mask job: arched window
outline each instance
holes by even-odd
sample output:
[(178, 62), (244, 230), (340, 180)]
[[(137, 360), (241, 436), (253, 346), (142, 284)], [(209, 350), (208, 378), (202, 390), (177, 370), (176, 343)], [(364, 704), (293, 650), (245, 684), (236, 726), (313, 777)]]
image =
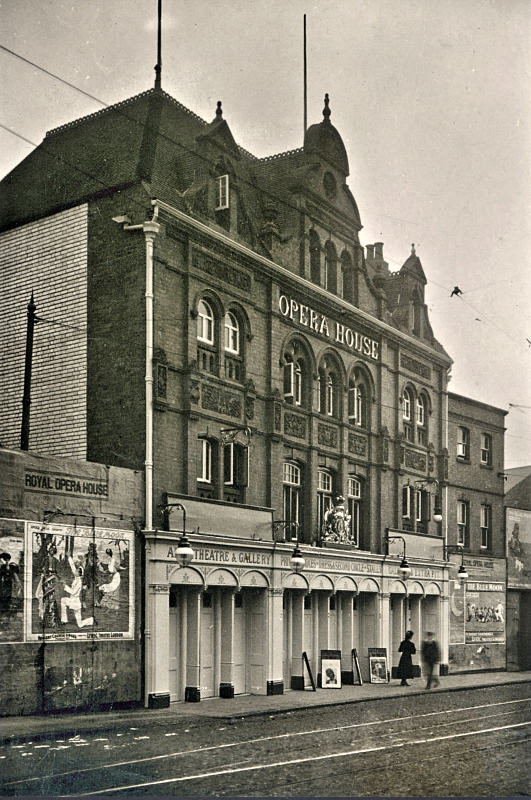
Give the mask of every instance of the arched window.
[(206, 301), (201, 300), (198, 305), (197, 330), (197, 340), (212, 345), (214, 344), (214, 315), (211, 307)]
[(288, 523), (293, 523), (295, 524), (285, 526), (285, 539), (298, 538), (298, 526), (300, 522), (302, 482), (301, 469), (298, 464), (291, 462), (284, 462), (283, 467), (283, 519)]
[(285, 401), (293, 405), (300, 406), (304, 405), (306, 401), (306, 389), (305, 384), (307, 372), (305, 360), (301, 357), (297, 358), (297, 348), (294, 348), (295, 352), (292, 351), (285, 354), (283, 370), (283, 391)]
[(348, 396), (348, 415), (350, 423), (359, 426), (365, 426), (365, 389), (363, 384), (358, 384), (352, 377), (349, 381)]
[(224, 326), (225, 344), (224, 342), (225, 351), (236, 354), (240, 354), (240, 332), (238, 320), (234, 314), (230, 311), (225, 314)]
[(335, 293), (337, 292), (337, 256), (336, 249), (333, 243), (330, 240), (325, 243), (325, 288), (329, 291)]
[(413, 431), (414, 427), (412, 417), (413, 400), (411, 391), (406, 388), (403, 394), (403, 410), (404, 432), (405, 439), (409, 441), (414, 441)]
[(310, 270), (310, 277), (311, 281), (319, 285), (321, 281), (320, 269), (321, 253), (321, 249), (319, 236), (314, 229), (311, 229), (309, 233)]
[(329, 416), (339, 417), (340, 411), (340, 379), (333, 363), (330, 362), (328, 358), (325, 358), (318, 370), (318, 411)]
[(361, 521), (362, 517), (361, 510), (362, 497), (360, 480), (356, 477), (349, 477), (347, 484), (347, 491), (348, 513), (350, 517), (350, 530), (352, 542), (355, 546), (359, 546), (360, 542), (361, 526)]
[(326, 470), (318, 470), (317, 502), (318, 500), (317, 516), (318, 530), (320, 536), (323, 531), (326, 512), (332, 507), (333, 485), (333, 481), (332, 474)]
[(423, 393), (419, 393), (416, 403), (416, 416), (417, 438), (417, 442), (422, 445), (426, 446), (428, 441), (427, 420), (427, 400)]
[(356, 279), (351, 257), (345, 249), (341, 255), (341, 265), (343, 276), (343, 298), (348, 302), (356, 306), (358, 301), (357, 292)]

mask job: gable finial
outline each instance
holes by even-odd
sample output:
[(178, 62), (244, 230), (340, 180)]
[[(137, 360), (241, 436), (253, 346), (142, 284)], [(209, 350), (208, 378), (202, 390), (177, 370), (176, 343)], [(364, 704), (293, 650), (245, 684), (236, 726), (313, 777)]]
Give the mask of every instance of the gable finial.
[(415, 245), (413, 242), (411, 245), (411, 255), (416, 255), (415, 246)]
[(216, 116), (215, 121), (218, 122), (222, 121), (222, 113), (223, 115), (222, 106), (222, 101), (218, 99), (217, 103), (216, 112)]
[(324, 122), (329, 122), (329, 119), (331, 115), (331, 112), (329, 106), (329, 97), (328, 93), (325, 93), (324, 101), (325, 105), (323, 111)]

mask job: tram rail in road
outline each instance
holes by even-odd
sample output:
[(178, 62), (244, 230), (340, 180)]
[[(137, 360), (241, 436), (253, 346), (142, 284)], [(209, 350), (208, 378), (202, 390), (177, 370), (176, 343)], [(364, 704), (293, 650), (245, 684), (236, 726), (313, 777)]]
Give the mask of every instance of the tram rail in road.
[[(488, 690), (466, 691), (458, 705), (443, 693), (418, 695), (396, 704), (397, 711), (370, 720), (366, 711), (357, 722), (352, 722), (352, 705), (288, 714), (270, 720), (271, 733), (263, 734), (265, 720), (246, 720), (235, 726), (220, 725), (219, 719), (202, 728), (202, 735), (188, 743), (187, 728), (172, 733), (161, 729), (154, 737), (148, 728), (110, 736), (43, 745), (13, 747), (2, 763), (9, 768), (2, 786), (4, 794), (89, 796), (126, 794), (229, 795), (267, 794), (329, 796), (333, 794), (426, 794), (427, 789), (408, 792), (411, 770), (418, 780), (421, 764), (431, 764), (430, 774), (440, 780), (439, 794), (448, 794), (447, 787), (460, 778), (461, 786), (471, 785), (463, 794), (485, 794), (479, 790), (485, 782), (492, 784), (497, 778), (486, 775), (494, 750), (498, 764), (505, 759), (512, 777), (526, 794), (525, 775), (514, 769), (514, 762), (525, 764), (525, 753), (531, 737), (531, 695), (528, 685), (519, 684), (506, 699), (494, 699)], [(28, 769), (25, 776), (15, 774), (16, 762), (34, 760), (39, 759), (38, 773)], [(122, 749), (121, 739), (127, 742), (127, 751), (148, 749), (125, 758), (112, 757)], [(387, 699), (382, 710), (388, 712), (392, 704)], [(290, 729), (276, 732), (281, 723)], [(322, 724), (328, 716), (333, 724)], [(371, 702), (371, 716), (377, 712)], [(179, 740), (178, 748), (169, 745)], [(398, 779), (406, 788), (395, 785)]]

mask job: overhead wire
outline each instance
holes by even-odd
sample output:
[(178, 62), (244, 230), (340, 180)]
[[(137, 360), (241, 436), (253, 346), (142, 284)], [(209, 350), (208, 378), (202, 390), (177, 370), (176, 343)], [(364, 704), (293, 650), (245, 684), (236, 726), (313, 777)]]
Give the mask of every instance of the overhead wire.
[[(54, 79), (94, 101), (106, 108), (111, 108), (114, 112), (137, 125), (145, 127), (145, 123), (127, 114), (123, 107), (107, 103), (96, 96), (2, 44), (0, 44), (0, 49), (12, 56), (17, 58)], [(206, 156), (190, 148), (159, 130), (155, 130), (155, 135), (182, 149), (189, 154), (205, 162), (210, 166), (214, 166), (214, 162)], [(103, 187), (111, 191), (116, 189), (100, 179), (98, 176), (86, 171), (54, 152), (50, 152), (53, 156), (82, 174), (96, 181)], [(515, 343), (524, 343), (512, 336), (494, 321), (461, 297), (475, 313), (483, 315), (484, 320), (502, 333)], [(260, 187), (260, 191), (263, 195), (268, 197), (298, 213), (300, 209), (282, 197), (269, 191), (264, 187)], [(34, 147), (40, 147), (47, 152), (51, 150), (45, 147), (45, 140), (39, 145), (6, 125), (0, 123), (0, 127)], [(243, 176), (238, 176), (238, 181), (256, 190), (256, 183)], [(145, 210), (145, 205), (133, 198), (128, 198), (128, 202), (135, 204)], [(431, 279), (427, 281), (449, 292), (449, 287), (442, 286)], [(485, 287), (503, 282), (498, 281), (485, 284)], [(390, 258), (396, 264), (401, 263)], [(473, 291), (484, 287), (476, 287)], [(258, 163), (263, 160), (257, 158)]]

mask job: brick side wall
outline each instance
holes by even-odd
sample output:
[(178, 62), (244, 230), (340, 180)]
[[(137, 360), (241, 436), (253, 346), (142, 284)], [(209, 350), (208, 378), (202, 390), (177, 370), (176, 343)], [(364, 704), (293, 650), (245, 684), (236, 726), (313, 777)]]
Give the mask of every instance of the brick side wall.
[(27, 313), (27, 305), (33, 290), (39, 321), (36, 325), (34, 338), (29, 449), (37, 453), (84, 458), (86, 454), (86, 371), (87, 355), (86, 328), (87, 306), (87, 205), (82, 205), (0, 234), (0, 271), (2, 290), (0, 297), (0, 337), (2, 352), (0, 363), (0, 394), (2, 398), (2, 412), (0, 416), (0, 442), (4, 447), (19, 447), (23, 390)]

